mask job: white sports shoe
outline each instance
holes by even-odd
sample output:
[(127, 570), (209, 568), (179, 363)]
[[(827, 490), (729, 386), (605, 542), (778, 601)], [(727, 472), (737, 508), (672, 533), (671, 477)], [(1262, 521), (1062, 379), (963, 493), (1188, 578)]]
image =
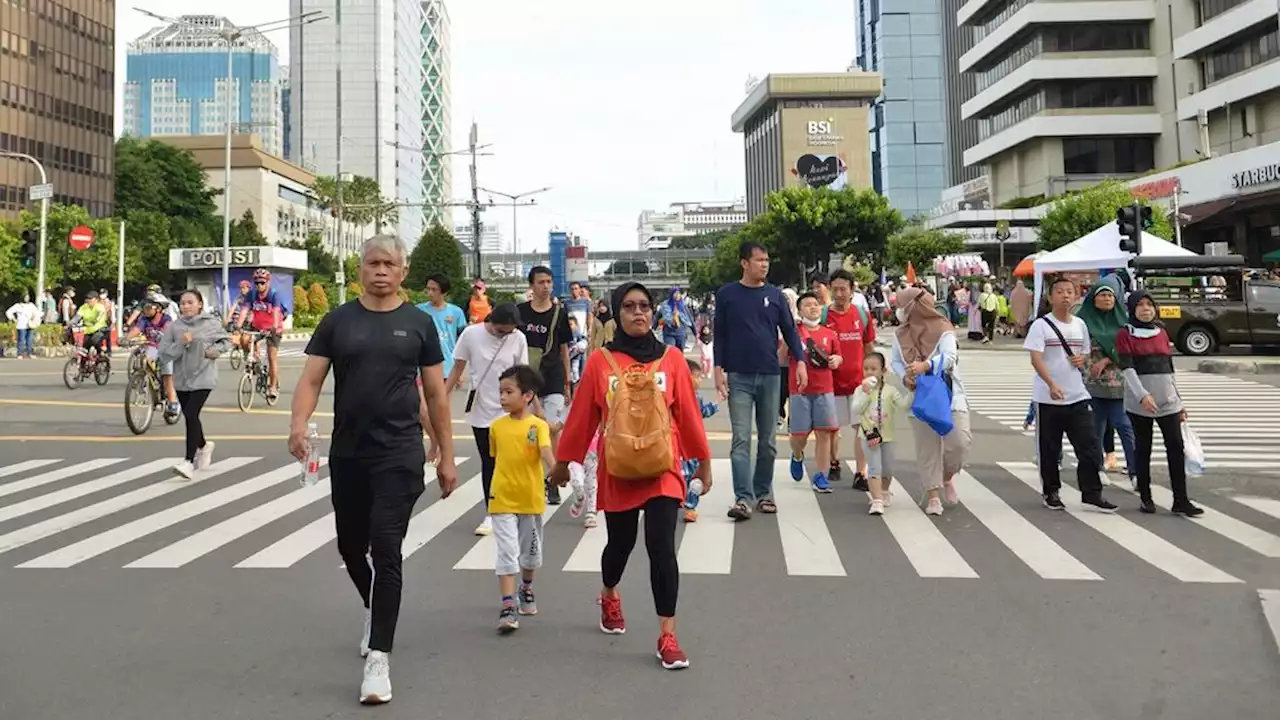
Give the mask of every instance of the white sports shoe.
[(367, 705), (383, 704), (391, 701), (392, 697), (391, 683), (389, 677), (389, 657), (383, 651), (371, 650), (366, 660), (360, 694), (360, 703)]
[(492, 532), (491, 516), (486, 515), (480, 524), (476, 528), (474, 532), (475, 536), (489, 536)]
[(928, 500), (925, 511), (927, 515), (941, 516), (943, 513), (943, 509), (942, 502), (936, 497)]
[(203, 470), (208, 469), (212, 463), (213, 454), (215, 447), (215, 443), (211, 441), (207, 441), (204, 447), (197, 451), (194, 463), (194, 467), (199, 470)]
[(190, 479), (194, 477), (196, 468), (192, 462), (184, 460), (173, 467), (173, 471), (177, 474), (185, 478)]
[(363, 632), (360, 647), (360, 651), (361, 657), (366, 657), (370, 654), (369, 641), (370, 643), (372, 615), (371, 609), (365, 609), (364, 614)]
[(883, 500), (872, 499), (870, 502), (868, 513), (870, 515), (883, 515), (885, 505)]

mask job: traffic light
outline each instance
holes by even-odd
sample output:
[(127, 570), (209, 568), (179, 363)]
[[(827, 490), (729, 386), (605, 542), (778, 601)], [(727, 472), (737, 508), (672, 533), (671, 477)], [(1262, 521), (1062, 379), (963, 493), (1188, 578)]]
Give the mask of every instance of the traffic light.
[(28, 269), (36, 269), (38, 262), (38, 235), (36, 231), (30, 230), (24, 230), (21, 234), (21, 255), (20, 259), (22, 267)]
[(1116, 222), (1121, 237), (1119, 245), (1121, 251), (1141, 255), (1141, 242), (1142, 231), (1141, 218), (1151, 218), (1151, 210), (1135, 203), (1131, 205), (1118, 208), (1116, 214)]
[(1141, 206), (1141, 226), (1144, 231), (1150, 230), (1153, 224), (1153, 209), (1149, 206)]

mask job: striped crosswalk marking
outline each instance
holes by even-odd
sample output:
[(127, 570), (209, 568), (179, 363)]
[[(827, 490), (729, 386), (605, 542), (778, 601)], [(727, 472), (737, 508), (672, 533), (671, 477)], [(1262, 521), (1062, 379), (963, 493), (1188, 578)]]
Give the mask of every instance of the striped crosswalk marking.
[(25, 568), (63, 568), (70, 567), (158, 531), (271, 487), (289, 478), (296, 478), (300, 471), (296, 462), (267, 473), (251, 478), (95, 535), (19, 565)]
[(62, 480), (126, 461), (128, 458), (99, 458), (52, 470), (26, 479), (11, 481), (0, 485), (0, 497), (6, 496), (36, 488)]
[(939, 578), (973, 579), (979, 577), (977, 573), (943, 535), (938, 526), (913, 503), (909, 497), (902, 497), (899, 501), (886, 508), (882, 519), (886, 527), (920, 577)]
[[(1064, 484), (1059, 493), (1069, 514), (1110, 539), (1140, 559), (1174, 577), (1185, 582), (1210, 583), (1238, 583), (1242, 581), (1214, 567), (1127, 519), (1117, 515), (1092, 512), (1082, 505), (1079, 492)], [(1000, 463), (1001, 467), (1040, 493), (1041, 483), (1037, 469), (1030, 463)]]
[[(685, 524), (677, 556), (681, 574), (712, 575), (726, 575), (731, 574), (736, 522), (723, 513), (711, 512), (702, 512), (697, 522)], [(718, 479), (723, 485), (725, 495), (732, 491), (731, 480), (731, 461), (723, 459), (712, 459), (712, 479)]]
[[(1257, 528), (1211, 508), (1201, 506), (1205, 513), (1194, 521), (1196, 525), (1205, 528), (1264, 556), (1273, 558), (1280, 557), (1280, 537)], [(1153, 484), (1151, 488), (1152, 500), (1157, 504), (1167, 508), (1173, 505), (1173, 492), (1166, 487)], [(1117, 486), (1126, 492), (1132, 492), (1129, 487)]]
[(1275, 518), (1280, 519), (1280, 500), (1269, 498), (1242, 495), (1231, 497), (1234, 501)]
[(120, 485), (135, 481), (159, 471), (173, 467), (181, 459), (171, 458), (144, 463), (107, 476), (79, 483), (63, 489), (0, 508), (0, 521), (12, 519)]
[[(486, 570), (491, 571), (495, 570), (496, 554), (496, 541), (492, 535), (487, 535), (479, 538), (471, 549), (454, 565), (454, 569)], [(544, 526), (544, 533), (550, 529), (549, 522), (561, 508), (567, 506), (568, 502), (556, 505), (548, 504), (542, 514)]]
[(953, 481), (965, 507), (1008, 548), (1040, 577), (1048, 579), (1097, 580), (1103, 579), (1076, 559), (1058, 544), (967, 472), (961, 471)]
[[(842, 577), (847, 574), (826, 524), (816, 495), (807, 483), (775, 482), (774, 490), (778, 506), (777, 521), (787, 571), (789, 576), (809, 576)], [(787, 477), (789, 461), (779, 459), (775, 464), (774, 478)]]
[(477, 474), (457, 487), (448, 498), (436, 501), (414, 516), (410, 523), (403, 547), (403, 558), (408, 558), (424, 547), (444, 530), (480, 504), (483, 499), (483, 490), (481, 476)]
[(6, 552), (139, 504), (187, 488), (248, 464), (259, 459), (250, 457), (233, 457), (221, 461), (198, 473), (194, 479), (175, 478), (149, 485), (10, 532), (0, 537), (0, 552)]
[(0, 468), (0, 478), (18, 474), (59, 462), (55, 459), (34, 459), (21, 462)]
[[(576, 572), (599, 573), (601, 568), (601, 557), (608, 540), (607, 523), (603, 521), (595, 528), (584, 530), (583, 535), (561, 569), (566, 572)], [(639, 521), (643, 523), (643, 510)]]

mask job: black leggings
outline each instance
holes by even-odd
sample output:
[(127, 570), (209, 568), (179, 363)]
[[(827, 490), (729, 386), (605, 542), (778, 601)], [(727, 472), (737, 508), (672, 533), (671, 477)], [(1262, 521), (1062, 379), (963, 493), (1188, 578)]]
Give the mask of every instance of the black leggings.
[(788, 416), (789, 382), (789, 366), (780, 366), (780, 374), (779, 417), (785, 420)]
[(495, 459), (490, 453), (490, 432), (488, 427), (473, 427), (473, 433), (477, 447), (482, 469), (481, 477), (486, 509), (490, 494), (490, 490), (495, 468)]
[(664, 618), (675, 617), (679, 585), (679, 572), (676, 552), (675, 537), (680, 501), (670, 497), (656, 497), (647, 501), (642, 507), (622, 512), (605, 512), (608, 537), (601, 561), (604, 587), (614, 589), (622, 578), (627, 562), (637, 540), (640, 511), (644, 509), (645, 538), (650, 564), (651, 586), (657, 615)]
[(1185, 452), (1182, 439), (1180, 413), (1175, 413), (1155, 418), (1128, 413), (1135, 435), (1137, 457), (1127, 461), (1129, 472), (1136, 475), (1140, 497), (1145, 500), (1151, 499), (1151, 458), (1153, 446), (1153, 425), (1158, 425), (1163, 437), (1170, 477), (1170, 484), (1175, 504), (1186, 502), (1188, 498), (1186, 485)]
[(193, 461), (198, 450), (204, 447), (206, 443), (200, 418), (200, 413), (211, 392), (207, 389), (188, 391), (177, 391), (176, 394), (184, 416), (186, 432), (186, 460)]

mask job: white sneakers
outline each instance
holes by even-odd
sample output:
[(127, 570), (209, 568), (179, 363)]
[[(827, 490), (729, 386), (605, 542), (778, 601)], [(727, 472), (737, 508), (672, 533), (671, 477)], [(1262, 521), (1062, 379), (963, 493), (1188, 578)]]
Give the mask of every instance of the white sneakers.
[(476, 528), (474, 532), (475, 536), (487, 536), (491, 535), (492, 531), (491, 517), (487, 514)]
[(370, 643), (372, 615), (371, 609), (365, 609), (364, 616), (363, 632), (360, 647), (360, 654), (362, 658), (366, 657), (370, 654), (369, 641)]
[(943, 514), (943, 506), (941, 501), (938, 497), (933, 497), (928, 500), (925, 511), (927, 515), (940, 516)]
[(363, 679), (360, 692), (360, 703), (366, 705), (384, 704), (391, 701), (392, 697), (391, 683), (389, 677), (389, 658), (386, 653), (376, 650), (370, 650), (365, 662)]
[(212, 464), (212, 458), (215, 447), (215, 443), (211, 441), (207, 441), (204, 447), (199, 449), (196, 454), (194, 464), (195, 470), (207, 470)]
[(173, 472), (187, 479), (191, 479), (194, 477), (196, 469), (193, 462), (185, 460), (173, 466)]
[(883, 500), (875, 499), (871, 499), (867, 514), (876, 516), (884, 514), (885, 504)]

